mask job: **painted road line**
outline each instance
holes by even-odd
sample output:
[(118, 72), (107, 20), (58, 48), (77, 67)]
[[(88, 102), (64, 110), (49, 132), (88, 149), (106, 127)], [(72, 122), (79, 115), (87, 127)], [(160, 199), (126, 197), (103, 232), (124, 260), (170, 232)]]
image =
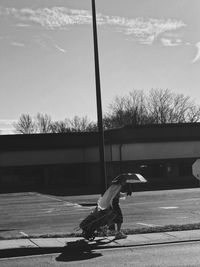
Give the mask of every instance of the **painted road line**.
[(29, 237), (27, 233), (26, 235), (26, 233), (21, 231), (20, 234), (26, 237)]
[(20, 231), (20, 235), (21, 234), (26, 237), (29, 241), (37, 247), (39, 247), (38, 244), (33, 241), (29, 236), (29, 235), (22, 231)]
[(166, 207), (158, 207), (161, 209), (178, 209), (180, 207), (174, 206), (170, 206)]
[(62, 200), (64, 199), (59, 199), (59, 198), (47, 195), (45, 195), (38, 193), (38, 195), (42, 196), (42, 197), (58, 201), (64, 203), (62, 204), (66, 206), (77, 207), (83, 207), (81, 205), (77, 203), (73, 203), (68, 201)]
[(160, 226), (162, 225), (150, 224), (143, 223), (137, 222), (139, 223), (135, 223), (143, 226), (151, 227), (155, 227)]

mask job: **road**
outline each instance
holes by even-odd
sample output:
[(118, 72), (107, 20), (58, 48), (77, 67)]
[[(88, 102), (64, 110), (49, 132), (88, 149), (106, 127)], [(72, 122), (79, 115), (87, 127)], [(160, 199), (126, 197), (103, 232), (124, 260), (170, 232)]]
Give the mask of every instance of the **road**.
[(35, 256), (19, 258), (4, 259), (0, 259), (0, 267), (34, 267), (69, 266), (90, 267), (94, 266), (96, 267), (101, 266), (118, 267), (122, 266), (141, 267), (156, 267), (160, 266), (165, 267), (174, 266), (172, 267), (196, 266), (198, 267), (200, 262), (200, 252), (199, 254), (200, 242), (189, 242), (185, 243), (181, 243), (163, 245), (134, 247), (130, 248), (102, 250), (96, 250), (87, 252), (85, 251), (74, 251), (73, 253), (65, 252), (58, 254)]
[[(81, 205), (85, 203), (96, 203), (99, 196), (95, 195), (89, 196), (63, 196), (47, 195), (34, 192), (27, 193), (0, 194), (0, 237), (17, 237), (25, 235), (57, 234), (61, 234), (70, 232), (74, 232), (74, 228), (79, 225), (80, 221), (87, 216), (94, 207)], [(161, 191), (135, 192), (133, 196), (121, 201), (121, 205), (124, 216), (124, 220), (123, 229), (134, 229), (143, 227), (158, 226), (162, 226), (172, 224), (177, 224), (200, 223), (200, 188), (186, 189)]]

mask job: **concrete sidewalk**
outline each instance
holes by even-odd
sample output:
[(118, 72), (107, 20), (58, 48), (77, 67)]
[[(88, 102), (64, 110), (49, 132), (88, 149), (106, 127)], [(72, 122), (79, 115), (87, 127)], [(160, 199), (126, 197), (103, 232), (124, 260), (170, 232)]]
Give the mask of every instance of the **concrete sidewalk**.
[(180, 242), (195, 241), (200, 241), (200, 230), (190, 230), (188, 231), (180, 231), (157, 233), (153, 233), (132, 235), (128, 235), (126, 239), (120, 239), (116, 240), (111, 236), (103, 238), (101, 237), (95, 238), (95, 241), (89, 242), (84, 242), (84, 238), (42, 238), (22, 239), (4, 240), (0, 240), (0, 258), (12, 257), (43, 254), (63, 252), (64, 249), (73, 249), (76, 251), (87, 247), (87, 249), (100, 249), (122, 247), (126, 247), (159, 244)]

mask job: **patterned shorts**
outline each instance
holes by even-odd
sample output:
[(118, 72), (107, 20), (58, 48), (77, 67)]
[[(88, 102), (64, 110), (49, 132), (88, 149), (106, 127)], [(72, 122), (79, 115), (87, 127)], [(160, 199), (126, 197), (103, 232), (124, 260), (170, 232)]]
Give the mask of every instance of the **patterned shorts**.
[(119, 205), (120, 204), (113, 204), (113, 208), (115, 213), (116, 213), (116, 216), (113, 222), (116, 223), (123, 223), (123, 217), (121, 209)]

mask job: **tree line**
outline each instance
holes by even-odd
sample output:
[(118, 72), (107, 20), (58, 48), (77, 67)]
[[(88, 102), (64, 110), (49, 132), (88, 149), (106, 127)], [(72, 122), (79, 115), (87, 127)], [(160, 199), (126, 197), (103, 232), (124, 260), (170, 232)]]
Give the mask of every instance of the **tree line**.
[[(182, 94), (175, 93), (168, 89), (152, 89), (147, 93), (141, 90), (132, 90), (129, 94), (122, 96), (116, 96), (108, 107), (108, 111), (103, 117), (103, 125), (105, 130), (130, 125), (160, 124), (173, 123), (194, 123), (200, 121), (200, 106), (195, 104), (195, 101), (189, 96), (185, 96)], [(86, 116), (84, 117), (75, 116), (71, 119), (67, 118), (61, 121), (53, 121), (49, 115), (39, 113), (33, 118), (28, 114), (22, 114), (19, 119), (14, 125), (15, 131), (21, 134), (46, 133), (56, 133), (79, 132), (89, 132), (98, 130), (97, 123), (89, 120)]]

